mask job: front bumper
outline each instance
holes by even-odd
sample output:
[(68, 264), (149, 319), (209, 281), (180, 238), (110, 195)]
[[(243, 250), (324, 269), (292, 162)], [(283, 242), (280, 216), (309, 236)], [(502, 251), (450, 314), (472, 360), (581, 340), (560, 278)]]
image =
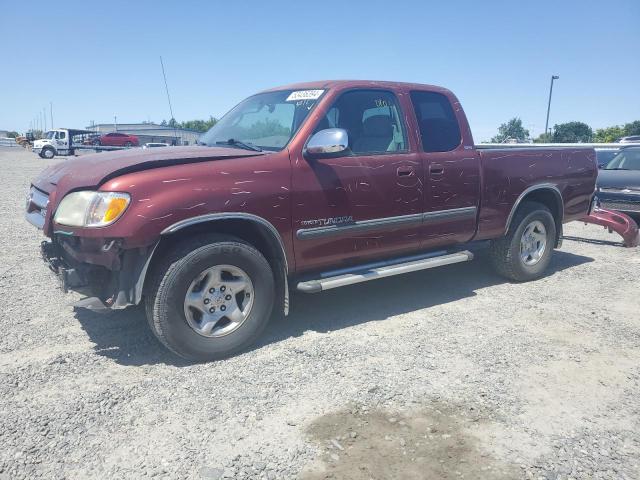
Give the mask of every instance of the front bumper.
[(586, 223), (601, 225), (607, 229), (610, 233), (614, 231), (623, 238), (625, 247), (631, 248), (640, 245), (640, 234), (638, 226), (634, 220), (624, 213), (617, 211), (612, 211), (598, 207), (596, 207), (580, 220)]
[[(40, 243), (40, 255), (57, 277), (61, 289), (66, 293), (72, 290), (82, 294), (87, 298), (75, 304), (76, 306), (93, 309), (119, 309), (140, 303), (144, 286), (144, 282), (155, 246), (142, 249), (121, 250), (117, 252), (118, 262), (111, 269), (104, 265), (78, 260), (77, 256), (83, 256), (80, 252), (75, 251), (66, 243), (62, 246), (56, 239)], [(88, 256), (95, 261), (96, 254)], [(114, 254), (109, 252), (109, 256)]]
[(42, 258), (47, 264), (49, 268), (57, 277), (59, 281), (60, 287), (64, 293), (74, 290), (79, 291), (89, 286), (84, 270), (78, 266), (72, 267), (69, 263), (68, 259), (66, 259), (63, 251), (58, 244), (52, 242), (44, 241), (40, 245), (40, 253)]

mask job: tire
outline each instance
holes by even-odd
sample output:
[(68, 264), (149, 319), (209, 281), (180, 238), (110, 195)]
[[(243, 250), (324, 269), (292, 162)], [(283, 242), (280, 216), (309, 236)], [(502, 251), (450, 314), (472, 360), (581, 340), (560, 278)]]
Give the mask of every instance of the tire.
[[(489, 249), (491, 262), (499, 274), (515, 282), (524, 282), (534, 280), (543, 276), (551, 260), (556, 238), (556, 227), (554, 217), (546, 206), (536, 202), (525, 202), (517, 209), (506, 236), (492, 241)], [(528, 228), (528, 233), (532, 233), (541, 238), (545, 238), (545, 247), (538, 260), (533, 255), (523, 259), (529, 249), (527, 248), (522, 249), (523, 235)], [(529, 242), (524, 243), (540, 250), (540, 244), (536, 239)], [(541, 224), (544, 228), (544, 235), (542, 231)]]
[[(269, 264), (259, 251), (252, 246), (234, 237), (218, 235), (199, 235), (183, 242), (164, 255), (165, 259), (153, 268), (145, 295), (146, 316), (153, 333), (168, 349), (183, 358), (193, 361), (209, 361), (227, 357), (244, 349), (256, 341), (268, 323), (273, 308), (275, 293), (273, 273)], [(206, 336), (194, 327), (194, 318), (198, 312), (187, 308), (187, 293), (192, 292), (203, 272), (217, 268), (222, 269), (231, 268), (246, 274), (252, 289), (252, 302), (246, 317), (228, 333), (224, 333), (224, 326), (216, 336)], [(225, 299), (212, 297), (208, 306), (219, 305), (217, 314), (221, 314), (222, 306), (217, 302)], [(215, 295), (221, 296), (224, 289), (219, 287)], [(219, 324), (227, 322), (233, 327), (232, 321), (224, 318)], [(204, 289), (204, 295), (213, 290)], [(205, 312), (201, 317), (204, 323)], [(230, 287), (227, 293), (232, 293)]]
[(55, 151), (51, 148), (44, 148), (41, 153), (42, 158), (49, 159), (50, 159), (54, 158), (55, 154)]

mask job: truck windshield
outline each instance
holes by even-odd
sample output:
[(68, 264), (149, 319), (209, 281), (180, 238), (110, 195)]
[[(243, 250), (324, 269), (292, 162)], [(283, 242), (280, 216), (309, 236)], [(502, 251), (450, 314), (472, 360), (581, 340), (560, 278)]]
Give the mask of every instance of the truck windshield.
[(283, 90), (272, 92), (262, 93), (249, 97), (236, 106), (199, 139), (200, 144), (210, 146), (222, 145), (253, 150), (279, 151), (285, 147), (324, 92), (324, 90)]
[(620, 151), (605, 167), (606, 170), (640, 170), (640, 148), (628, 148)]
[(44, 138), (49, 139), (54, 139), (56, 132), (54, 131), (47, 131), (44, 136)]

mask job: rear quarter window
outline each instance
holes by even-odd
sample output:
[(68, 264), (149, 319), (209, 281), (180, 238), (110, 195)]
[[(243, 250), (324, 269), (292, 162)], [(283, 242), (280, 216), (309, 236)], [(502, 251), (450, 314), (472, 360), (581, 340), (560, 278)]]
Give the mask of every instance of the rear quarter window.
[(414, 91), (410, 94), (420, 132), (423, 150), (426, 152), (444, 152), (453, 150), (459, 146), (461, 142), (461, 134), (458, 122), (449, 100), (445, 95), (436, 92)]

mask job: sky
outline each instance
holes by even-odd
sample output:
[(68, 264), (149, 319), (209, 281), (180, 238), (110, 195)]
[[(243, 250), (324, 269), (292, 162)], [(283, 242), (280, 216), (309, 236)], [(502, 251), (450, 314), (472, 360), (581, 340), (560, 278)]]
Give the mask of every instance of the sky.
[(595, 129), (640, 119), (640, 0), (578, 1), (394, 1), (198, 1), (162, 2), (158, 1), (58, 2), (33, 0), (26, 3), (0, 0), (0, 42), (3, 52), (0, 62), (0, 129), (25, 131), (46, 108), (47, 127), (51, 127), (49, 106), (52, 102), (54, 127), (82, 128), (94, 123), (129, 123), (170, 119), (159, 57), (163, 57), (175, 118), (179, 121), (219, 117), (242, 99), (265, 88), (301, 81), (329, 79), (364, 79), (406, 81), (446, 86), (457, 95), (468, 115), (475, 141), (488, 140), (502, 123), (517, 115), (535, 137), (544, 130), (550, 79), (553, 74), (561, 76), (554, 85), (549, 125), (571, 121), (584, 121)]

